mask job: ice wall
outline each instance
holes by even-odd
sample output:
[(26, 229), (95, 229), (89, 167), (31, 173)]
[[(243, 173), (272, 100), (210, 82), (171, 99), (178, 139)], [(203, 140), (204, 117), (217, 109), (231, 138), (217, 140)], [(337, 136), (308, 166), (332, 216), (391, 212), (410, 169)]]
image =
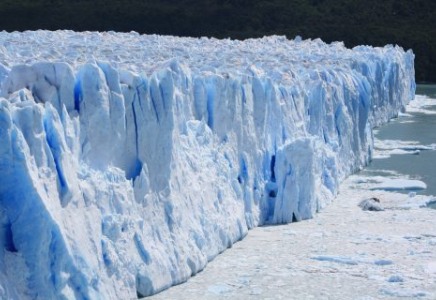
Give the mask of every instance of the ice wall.
[(38, 32), (0, 33), (0, 252), (0, 298), (23, 299), (128, 299), (152, 294), (184, 281), (205, 267), (208, 261), (245, 236), (250, 228), (265, 224), (280, 224), (310, 218), (329, 203), (338, 192), (338, 183), (370, 161), (373, 146), (372, 128), (396, 116), (406, 103), (414, 97), (414, 54), (389, 45), (383, 48), (361, 47), (346, 49), (342, 43), (326, 44), (319, 40), (288, 40), (282, 36), (242, 41), (183, 38), (111, 33)]

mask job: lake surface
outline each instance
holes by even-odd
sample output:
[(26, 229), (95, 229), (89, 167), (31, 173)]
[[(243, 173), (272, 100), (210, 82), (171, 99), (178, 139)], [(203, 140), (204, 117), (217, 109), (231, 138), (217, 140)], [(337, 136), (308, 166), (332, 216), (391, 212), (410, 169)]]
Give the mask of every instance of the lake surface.
[[(406, 154), (404, 155), (391, 155), (389, 158), (375, 159), (360, 173), (363, 175), (375, 176), (386, 175), (391, 171), (404, 175), (406, 175), (412, 179), (417, 179), (423, 181), (428, 185), (426, 190), (415, 191), (419, 194), (436, 196), (436, 151), (428, 150), (430, 151), (422, 151), (417, 155)], [(407, 113), (411, 116), (402, 116), (394, 120), (378, 129), (375, 134), (375, 138), (382, 140), (416, 141), (421, 145), (428, 145), (436, 143), (436, 115), (415, 113)], [(436, 85), (418, 85), (416, 95), (425, 95), (436, 100)], [(436, 112), (436, 106), (429, 106), (424, 109)], [(432, 208), (436, 208), (436, 204), (434, 204)]]

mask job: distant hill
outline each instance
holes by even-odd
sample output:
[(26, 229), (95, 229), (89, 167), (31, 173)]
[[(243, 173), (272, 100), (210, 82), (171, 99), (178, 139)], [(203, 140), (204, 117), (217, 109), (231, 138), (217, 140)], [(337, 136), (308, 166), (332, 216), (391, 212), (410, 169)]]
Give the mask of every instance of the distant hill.
[(230, 37), (240, 39), (276, 34), (285, 35), (290, 38), (300, 35), (304, 38), (321, 38), (327, 42), (340, 40), (350, 47), (361, 44), (379, 46), (387, 44), (398, 44), (407, 49), (412, 48), (416, 55), (416, 77), (418, 82), (436, 82), (436, 1), (428, 0), (259, 0), (103, 0), (0, 0), (0, 30), (11, 31), (15, 30), (58, 29), (70, 29), (78, 31), (92, 30), (105, 31), (136, 31), (142, 33), (153, 33), (186, 36), (212, 36), (220, 38)]

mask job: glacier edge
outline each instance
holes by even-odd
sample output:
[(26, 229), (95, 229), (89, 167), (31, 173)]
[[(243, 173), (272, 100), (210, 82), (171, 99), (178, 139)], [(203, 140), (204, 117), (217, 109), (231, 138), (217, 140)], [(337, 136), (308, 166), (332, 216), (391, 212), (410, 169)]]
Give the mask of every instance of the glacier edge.
[[(245, 236), (250, 228), (266, 224), (281, 224), (310, 218), (334, 199), (342, 180), (370, 161), (373, 145), (372, 128), (389, 121), (414, 97), (414, 54), (389, 45), (383, 48), (361, 47), (346, 49), (341, 43), (325, 44), (319, 40), (291, 41), (278, 37), (241, 41), (144, 36), (134, 34), (53, 32), (1, 33), (0, 88), (0, 192), (0, 297), (15, 299), (127, 299), (150, 295), (184, 281), (204, 268), (208, 261)], [(62, 62), (36, 52), (29, 62), (16, 54), (18, 38), (45, 41), (54, 48)], [(138, 61), (117, 63), (117, 57), (122, 57), (121, 45), (130, 45), (133, 52), (140, 44), (142, 53)], [(73, 55), (78, 50), (83, 57), (95, 55), (83, 62)]]

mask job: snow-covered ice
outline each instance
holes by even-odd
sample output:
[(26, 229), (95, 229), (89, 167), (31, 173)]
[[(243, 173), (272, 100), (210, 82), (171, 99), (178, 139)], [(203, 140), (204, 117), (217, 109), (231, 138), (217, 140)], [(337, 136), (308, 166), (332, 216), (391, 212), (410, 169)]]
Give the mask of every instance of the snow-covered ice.
[[(414, 54), (389, 45), (383, 48), (361, 47), (346, 49), (342, 43), (326, 44), (319, 40), (289, 40), (278, 36), (243, 41), (150, 36), (133, 33), (87, 33), (37, 31), (20, 33), (0, 32), (0, 257), (0, 296), (14, 299), (54, 299), (65, 298), (88, 299), (129, 299), (152, 294), (184, 281), (204, 268), (208, 262), (246, 235), (249, 229), (266, 224), (280, 224), (311, 218), (334, 199), (341, 181), (369, 162), (374, 150), (372, 129), (396, 116), (414, 96)], [(213, 293), (228, 293), (227, 282), (210, 287)], [(265, 290), (251, 285), (249, 294), (262, 295)]]

